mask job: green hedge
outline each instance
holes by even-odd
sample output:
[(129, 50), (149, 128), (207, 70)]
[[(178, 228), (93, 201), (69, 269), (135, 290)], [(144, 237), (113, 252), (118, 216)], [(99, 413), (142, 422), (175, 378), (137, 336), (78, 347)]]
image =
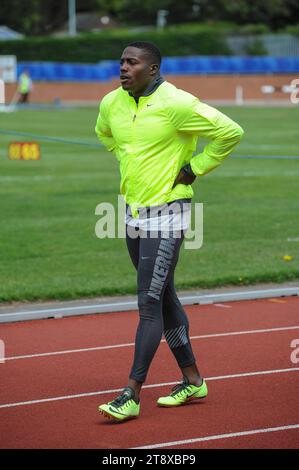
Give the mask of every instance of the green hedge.
[(9, 54), (16, 55), (18, 61), (40, 61), (75, 62), (95, 63), (101, 60), (118, 59), (123, 48), (130, 42), (138, 40), (150, 41), (155, 43), (161, 50), (163, 56), (206, 55), (229, 55), (231, 52), (226, 43), (224, 34), (216, 29), (205, 29), (201, 30), (167, 30), (160, 32), (153, 31), (147, 32), (131, 32), (125, 31), (121, 32), (98, 33), (81, 35), (74, 38), (67, 37), (62, 39), (48, 37), (44, 38), (27, 38), (22, 40), (0, 41), (0, 54)]
[(297, 36), (299, 36), (299, 23), (296, 24), (292, 25), (291, 25), (285, 28), (282, 32), (283, 32)]

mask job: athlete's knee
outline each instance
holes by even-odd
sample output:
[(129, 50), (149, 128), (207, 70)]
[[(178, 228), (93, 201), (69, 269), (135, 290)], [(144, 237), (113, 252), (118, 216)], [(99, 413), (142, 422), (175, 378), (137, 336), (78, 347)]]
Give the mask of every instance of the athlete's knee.
[(161, 321), (161, 313), (160, 315), (161, 307), (161, 303), (160, 299), (158, 299), (148, 294), (151, 293), (147, 290), (138, 292), (138, 306), (141, 320), (144, 319), (154, 321)]

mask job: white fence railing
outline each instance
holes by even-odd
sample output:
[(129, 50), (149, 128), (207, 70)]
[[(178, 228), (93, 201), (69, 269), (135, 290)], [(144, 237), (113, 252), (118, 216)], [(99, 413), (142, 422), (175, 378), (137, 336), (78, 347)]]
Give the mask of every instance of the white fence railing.
[(235, 55), (247, 55), (249, 50), (256, 44), (259, 43), (261, 48), (265, 50), (266, 54), (272, 56), (299, 56), (299, 36), (296, 36), (288, 34), (262, 34), (258, 35), (231, 35), (227, 37), (227, 44)]

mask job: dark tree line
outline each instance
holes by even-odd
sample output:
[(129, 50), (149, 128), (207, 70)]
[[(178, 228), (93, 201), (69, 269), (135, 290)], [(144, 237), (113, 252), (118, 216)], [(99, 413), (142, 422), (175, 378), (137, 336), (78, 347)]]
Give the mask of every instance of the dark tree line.
[[(173, 24), (185, 22), (229, 21), (240, 25), (249, 23), (253, 24), (262, 23), (274, 30), (293, 24), (299, 23), (299, 0), (183, 0), (179, 1), (175, 0), (76, 0), (77, 12), (94, 12), (102, 14), (109, 14), (123, 25), (154, 25), (156, 21), (157, 10), (162, 9), (168, 10), (168, 24)], [(27, 35), (47, 35), (59, 28), (68, 19), (68, 0), (0, 0), (0, 23)]]

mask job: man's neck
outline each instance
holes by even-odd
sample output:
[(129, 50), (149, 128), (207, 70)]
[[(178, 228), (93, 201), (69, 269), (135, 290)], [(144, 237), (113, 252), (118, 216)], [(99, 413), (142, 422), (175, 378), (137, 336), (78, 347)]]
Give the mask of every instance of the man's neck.
[(129, 92), (130, 95), (134, 97), (135, 101), (138, 102), (139, 98), (142, 96), (148, 96), (152, 94), (164, 81), (164, 80), (160, 75), (155, 76), (151, 81), (146, 87), (145, 89), (136, 93), (133, 93)]

